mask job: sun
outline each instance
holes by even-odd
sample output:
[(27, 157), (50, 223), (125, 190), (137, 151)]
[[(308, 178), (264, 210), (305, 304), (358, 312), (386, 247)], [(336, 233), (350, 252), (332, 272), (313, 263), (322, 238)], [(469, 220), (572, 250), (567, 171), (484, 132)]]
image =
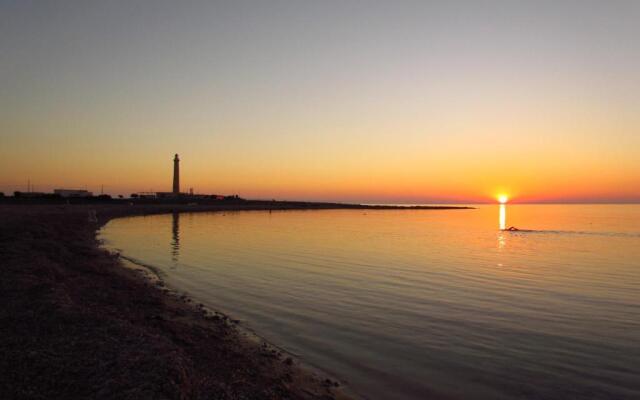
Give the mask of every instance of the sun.
[(497, 199), (500, 204), (504, 204), (508, 202), (509, 199), (507, 195), (505, 194), (501, 194), (497, 196)]

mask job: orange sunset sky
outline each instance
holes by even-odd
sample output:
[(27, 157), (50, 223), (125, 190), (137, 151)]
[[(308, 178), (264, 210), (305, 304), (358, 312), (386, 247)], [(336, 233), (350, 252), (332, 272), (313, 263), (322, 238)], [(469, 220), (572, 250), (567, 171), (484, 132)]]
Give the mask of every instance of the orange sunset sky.
[(274, 2), (156, 2), (152, 3), (80, 2), (51, 3), (3, 2), (0, 6), (0, 191), (26, 190), (28, 179), (39, 192), (60, 188), (83, 188), (115, 194), (170, 190), (173, 154), (180, 153), (182, 190), (260, 198), (379, 202), (485, 202), (503, 192), (521, 202), (640, 202), (640, 2), (439, 2), (390, 2), (385, 5), (362, 2)]

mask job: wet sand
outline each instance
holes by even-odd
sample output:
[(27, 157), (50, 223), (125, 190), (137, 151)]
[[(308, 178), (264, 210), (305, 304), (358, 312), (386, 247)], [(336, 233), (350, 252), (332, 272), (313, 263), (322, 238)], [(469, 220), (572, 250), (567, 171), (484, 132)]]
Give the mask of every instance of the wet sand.
[[(147, 279), (137, 271), (124, 267), (119, 257), (99, 247), (95, 232), (104, 224), (115, 217), (173, 212), (276, 209), (355, 208), (351, 206), (304, 203), (247, 202), (239, 204), (197, 205), (129, 205), (125, 204), (61, 205), (0, 205), (0, 354), (0, 398), (26, 398), (209, 399), (339, 399), (352, 398), (341, 383), (303, 366), (276, 348), (247, 335), (225, 316), (193, 304), (186, 296), (168, 295), (161, 283)], [(95, 211), (96, 221), (88, 217)]]

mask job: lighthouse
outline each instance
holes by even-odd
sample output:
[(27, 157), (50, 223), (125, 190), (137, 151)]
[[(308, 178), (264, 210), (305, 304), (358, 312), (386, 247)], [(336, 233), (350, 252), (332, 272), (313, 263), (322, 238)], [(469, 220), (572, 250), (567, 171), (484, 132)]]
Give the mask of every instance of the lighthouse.
[(179, 172), (179, 163), (180, 161), (178, 155), (179, 154), (175, 154), (174, 160), (173, 185), (173, 195), (178, 196), (180, 193)]

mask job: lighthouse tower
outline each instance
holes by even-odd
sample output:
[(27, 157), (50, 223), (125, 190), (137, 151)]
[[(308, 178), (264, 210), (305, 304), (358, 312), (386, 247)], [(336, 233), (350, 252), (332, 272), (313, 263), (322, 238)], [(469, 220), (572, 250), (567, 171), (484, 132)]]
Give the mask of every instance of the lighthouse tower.
[(180, 160), (179, 159), (178, 154), (175, 154), (174, 161), (173, 183), (173, 194), (177, 197), (180, 193), (179, 172), (179, 164)]

